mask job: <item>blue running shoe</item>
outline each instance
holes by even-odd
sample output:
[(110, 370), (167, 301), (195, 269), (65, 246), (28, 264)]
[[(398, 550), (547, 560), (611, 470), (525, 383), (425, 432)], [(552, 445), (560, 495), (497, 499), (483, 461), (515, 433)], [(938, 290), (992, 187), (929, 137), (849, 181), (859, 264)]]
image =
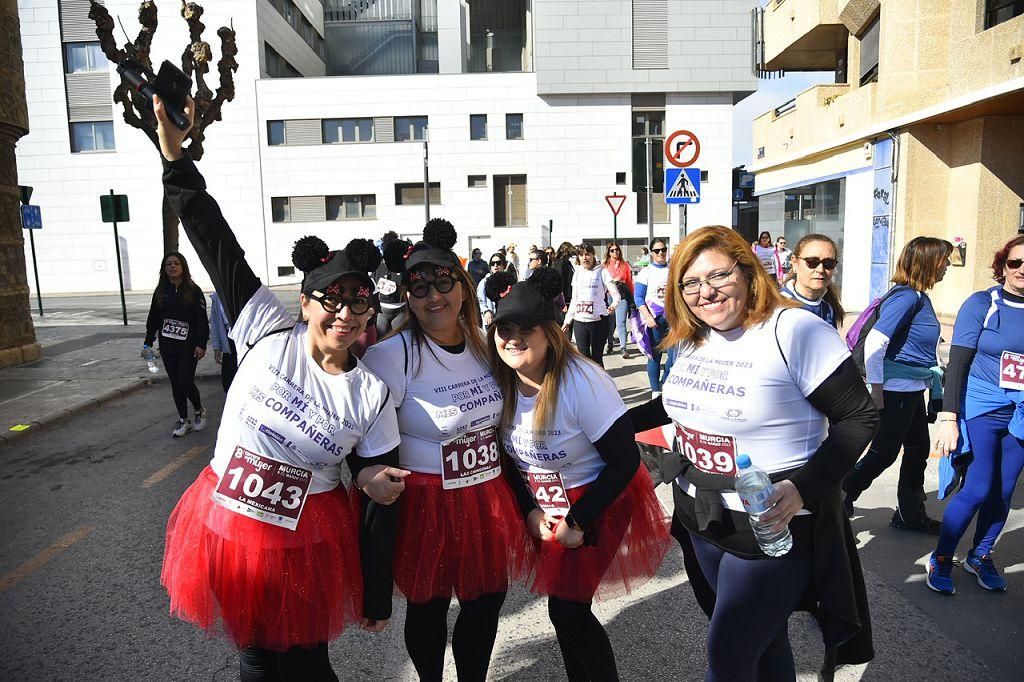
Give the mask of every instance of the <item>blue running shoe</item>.
[(932, 590), (941, 594), (951, 595), (955, 594), (955, 589), (952, 577), (952, 570), (953, 566), (952, 557), (948, 556), (942, 557), (937, 556), (933, 553), (929, 560), (926, 581), (927, 586)]
[(976, 555), (972, 548), (968, 553), (962, 565), (965, 571), (976, 576), (978, 584), (986, 590), (1004, 592), (1008, 586), (1005, 579), (1001, 576), (990, 555)]

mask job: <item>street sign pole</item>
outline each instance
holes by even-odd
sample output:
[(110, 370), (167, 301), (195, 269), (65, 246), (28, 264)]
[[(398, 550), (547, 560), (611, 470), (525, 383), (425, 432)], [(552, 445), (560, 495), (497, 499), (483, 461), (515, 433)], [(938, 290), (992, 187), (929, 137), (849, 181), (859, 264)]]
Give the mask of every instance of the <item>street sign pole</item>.
[[(114, 214), (113, 227), (115, 239), (115, 250), (116, 254), (122, 312), (124, 326), (128, 325), (122, 267), (119, 240), (117, 221), (117, 213), (115, 209)], [(109, 193), (111, 197), (112, 207), (114, 200), (114, 190), (110, 189)]]
[(548, 229), (549, 233), (549, 236), (548, 240), (549, 246), (554, 247), (552, 239), (553, 237), (553, 219), (549, 219)]
[(428, 128), (425, 128), (423, 134), (423, 169), (424, 173), (423, 188), (424, 194), (425, 216), (426, 222), (430, 221), (429, 173), (428, 140)]
[(38, 270), (35, 245), (34, 242), (34, 229), (29, 229), (29, 233), (35, 280), (38, 308), (40, 317), (44, 316), (41, 298), (41, 292), (39, 282)]
[(652, 242), (654, 238), (653, 194), (653, 183), (652, 138), (646, 137), (646, 166), (647, 200), (648, 244)]

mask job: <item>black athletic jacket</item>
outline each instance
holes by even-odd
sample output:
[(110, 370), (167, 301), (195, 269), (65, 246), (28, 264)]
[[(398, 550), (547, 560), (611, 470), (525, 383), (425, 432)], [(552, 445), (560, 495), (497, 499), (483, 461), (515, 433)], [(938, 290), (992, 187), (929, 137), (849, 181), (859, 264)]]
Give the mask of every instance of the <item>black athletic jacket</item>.
[(145, 344), (152, 346), (158, 337), (161, 355), (182, 354), (192, 355), (197, 347), (206, 348), (209, 337), (209, 322), (207, 313), (205, 296), (199, 287), (193, 285), (191, 293), (186, 290), (187, 285), (177, 288), (169, 283), (155, 290), (146, 325)]

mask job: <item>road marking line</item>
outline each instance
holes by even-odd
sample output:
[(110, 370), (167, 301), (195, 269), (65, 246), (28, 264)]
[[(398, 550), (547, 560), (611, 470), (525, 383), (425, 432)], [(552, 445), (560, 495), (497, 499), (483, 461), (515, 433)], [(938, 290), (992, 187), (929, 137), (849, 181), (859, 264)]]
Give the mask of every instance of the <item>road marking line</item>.
[(164, 480), (171, 474), (185, 464), (206, 450), (206, 445), (200, 445), (189, 449), (183, 453), (159, 470), (146, 479), (142, 484), (143, 489), (149, 488)]
[(0, 577), (0, 593), (4, 592), (26, 577), (42, 567), (57, 555), (88, 536), (95, 528), (90, 526), (81, 528), (66, 535), (44, 549), (27, 561), (8, 573)]

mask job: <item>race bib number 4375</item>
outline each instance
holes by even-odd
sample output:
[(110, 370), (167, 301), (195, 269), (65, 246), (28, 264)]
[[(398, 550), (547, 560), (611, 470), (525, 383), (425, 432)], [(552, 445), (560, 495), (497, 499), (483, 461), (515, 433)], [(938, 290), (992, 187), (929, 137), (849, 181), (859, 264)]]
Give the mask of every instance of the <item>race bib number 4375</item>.
[(312, 474), (310, 470), (274, 460), (236, 446), (226, 470), (222, 476), (212, 497), (215, 502), (232, 511), (265, 523), (293, 530), (297, 527), (312, 479)]
[(1011, 390), (1024, 390), (1024, 354), (1015, 353), (1008, 351), (1003, 351), (1000, 358), (1000, 376), (999, 387)]
[(161, 334), (163, 338), (182, 341), (187, 340), (189, 329), (189, 323), (172, 319), (164, 319)]
[(686, 458), (696, 467), (706, 473), (732, 476), (736, 476), (736, 446), (734, 437), (707, 433), (676, 424), (676, 433), (678, 446)]
[(493, 426), (470, 432), (441, 444), (442, 488), (447, 490), (474, 486), (499, 476), (501, 472), (499, 450), (497, 439), (497, 427)]

